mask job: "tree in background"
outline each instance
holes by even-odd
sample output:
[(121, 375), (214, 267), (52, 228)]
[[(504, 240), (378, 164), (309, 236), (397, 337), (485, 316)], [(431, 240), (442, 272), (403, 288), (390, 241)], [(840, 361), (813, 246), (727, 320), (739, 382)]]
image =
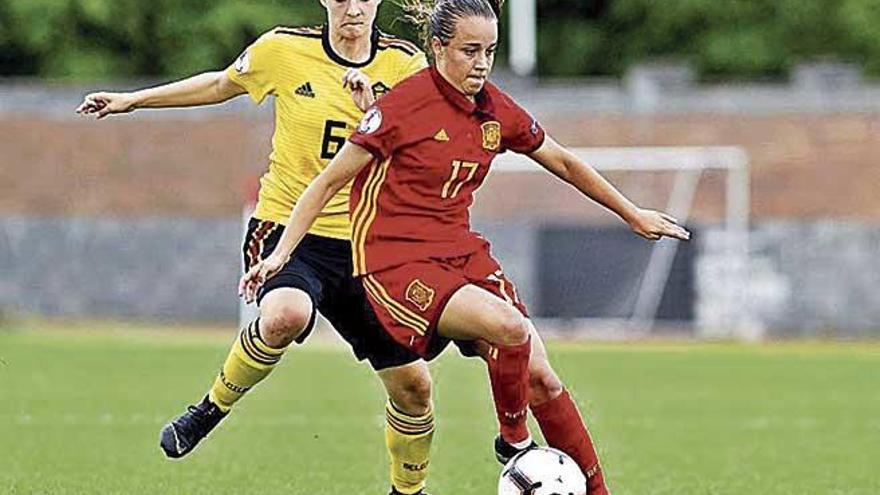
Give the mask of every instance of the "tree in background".
[[(243, 48), (255, 40), (259, 35), (277, 25), (320, 24), (326, 16), (318, 1), (262, 0), (154, 0), (147, 2), (139, 0), (0, 0), (0, 75), (9, 76), (34, 75), (51, 78), (82, 80), (105, 80), (109, 77), (179, 77), (231, 63)], [(393, 4), (384, 8), (380, 26), (389, 26), (399, 12)]]
[[(544, 76), (622, 75), (631, 64), (648, 59), (668, 58), (691, 62), (703, 79), (783, 79), (793, 65), (802, 60), (833, 59), (863, 64), (870, 75), (880, 75), (880, 3), (874, 0), (539, 0), (539, 73)], [(179, 77), (230, 63), (241, 50), (263, 32), (276, 25), (319, 24), (324, 18), (318, 0), (38, 0), (0, 0), (0, 75), (83, 80), (134, 77), (160, 78)], [(401, 12), (393, 0), (385, 0), (378, 25), (413, 40), (415, 35), (407, 22), (395, 22)]]
[(540, 19), (539, 69), (542, 74), (565, 75), (620, 75), (632, 64), (646, 59), (673, 58), (692, 63), (704, 79), (783, 78), (797, 61), (828, 58), (864, 64), (871, 74), (880, 75), (880, 4), (875, 0), (664, 0), (542, 0), (538, 2)]

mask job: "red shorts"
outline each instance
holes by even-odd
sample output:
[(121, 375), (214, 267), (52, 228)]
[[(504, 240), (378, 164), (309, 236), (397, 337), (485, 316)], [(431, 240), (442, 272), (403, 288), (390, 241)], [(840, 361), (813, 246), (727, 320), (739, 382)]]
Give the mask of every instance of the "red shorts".
[(519, 310), (524, 316), (528, 317), (527, 309), (519, 298), (514, 285), (503, 273), (499, 264), (490, 254), (488, 248), (465, 256), (446, 259), (437, 259), (416, 261), (364, 276), (362, 280), (370, 302), (383, 327), (397, 342), (426, 359), (433, 359), (448, 345), (449, 340), (437, 335), (436, 328), (445, 307), (452, 295), (465, 285), (472, 284), (482, 288), (505, 300)]

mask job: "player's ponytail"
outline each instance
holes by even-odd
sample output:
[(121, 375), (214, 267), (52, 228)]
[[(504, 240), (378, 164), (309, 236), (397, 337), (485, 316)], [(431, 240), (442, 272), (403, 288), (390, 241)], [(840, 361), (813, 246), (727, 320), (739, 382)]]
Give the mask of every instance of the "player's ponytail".
[(410, 0), (400, 0), (398, 2), (403, 10), (405, 19), (411, 23), (418, 31), (420, 40), (425, 48), (427, 53), (430, 53), (431, 23), (431, 18), (434, 8), (434, 1)]
[(500, 19), (501, 17), (502, 8), (506, 0), (487, 0), (493, 10), (495, 14), (497, 19)]
[(406, 19), (418, 28), (427, 52), (431, 52), (431, 38), (436, 37), (445, 45), (451, 40), (455, 33), (458, 20), (464, 17), (477, 16), (495, 20), (499, 19), (504, 0), (398, 0), (404, 11)]

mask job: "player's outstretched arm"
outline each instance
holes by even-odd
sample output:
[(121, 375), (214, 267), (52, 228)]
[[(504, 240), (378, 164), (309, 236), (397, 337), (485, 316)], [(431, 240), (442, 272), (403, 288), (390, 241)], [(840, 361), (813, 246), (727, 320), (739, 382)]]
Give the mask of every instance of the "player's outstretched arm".
[(560, 145), (548, 135), (542, 145), (529, 156), (555, 175), (573, 186), (585, 195), (614, 212), (624, 220), (636, 234), (650, 240), (657, 240), (664, 236), (687, 241), (690, 237), (690, 233), (678, 224), (676, 219), (665, 213), (640, 208), (635, 205), (592, 167), (583, 162), (567, 149)]
[(202, 73), (180, 81), (132, 92), (98, 92), (87, 95), (75, 112), (82, 115), (93, 115), (100, 119), (113, 114), (127, 113), (139, 108), (189, 107), (221, 103), (246, 92), (244, 88), (234, 82), (222, 71)]
[(295, 206), (281, 237), (274, 251), (262, 261), (256, 264), (241, 278), (239, 286), (239, 295), (249, 303), (255, 300), (257, 291), (262, 284), (281, 269), (328, 202), (366, 166), (372, 162), (374, 156), (362, 147), (347, 141), (324, 171), (319, 174), (306, 189)]

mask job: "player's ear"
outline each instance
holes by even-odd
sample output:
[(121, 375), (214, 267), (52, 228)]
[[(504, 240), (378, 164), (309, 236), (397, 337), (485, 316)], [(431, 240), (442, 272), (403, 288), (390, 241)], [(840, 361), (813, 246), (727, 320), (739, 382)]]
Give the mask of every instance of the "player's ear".
[(444, 46), (441, 40), (436, 36), (432, 36), (430, 43), (431, 49), (433, 53), (434, 59), (436, 60), (441, 57), (442, 50)]
[(320, 5), (326, 9), (327, 7), (326, 0), (319, 0)]

